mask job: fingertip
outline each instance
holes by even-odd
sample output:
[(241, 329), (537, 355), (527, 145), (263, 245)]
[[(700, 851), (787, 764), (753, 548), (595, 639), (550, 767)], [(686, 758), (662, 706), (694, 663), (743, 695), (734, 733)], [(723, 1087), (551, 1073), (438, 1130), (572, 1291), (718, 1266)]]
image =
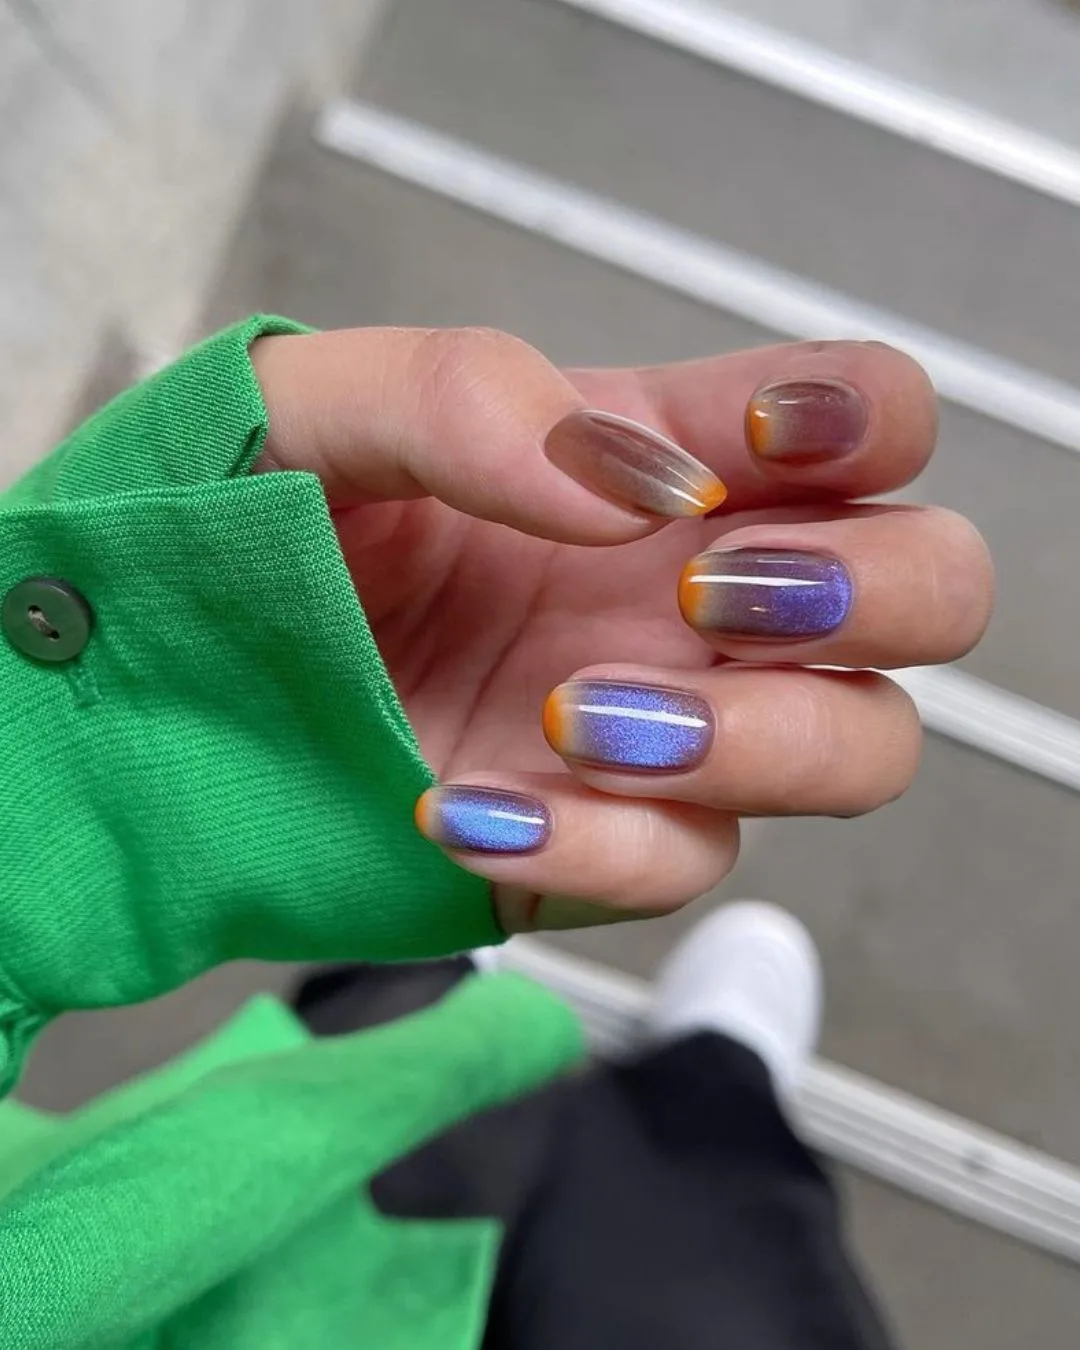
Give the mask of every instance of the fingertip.
[(745, 417), (745, 436), (749, 455), (765, 475), (851, 496), (871, 495), (901, 487), (922, 471), (935, 446), (937, 433), (937, 399), (927, 373), (917, 361), (898, 349), (879, 343), (842, 342), (815, 344), (810, 351), (793, 348), (789, 371), (775, 373), (756, 388), (748, 400)]
[(793, 466), (807, 466), (841, 459), (857, 451), (864, 441), (870, 418), (868, 402), (861, 390), (846, 381), (832, 378), (777, 380), (759, 388), (748, 402), (746, 416), (747, 443), (751, 451), (759, 460)]
[(603, 675), (591, 678), (580, 673), (553, 692), (558, 711), (548, 729), (549, 744), (576, 774), (583, 769), (630, 773), (646, 777), (688, 773), (707, 756), (716, 733), (716, 716), (708, 703), (692, 692), (668, 683), (663, 672), (644, 672), (641, 680), (632, 669), (622, 676)]
[(727, 495), (727, 487), (711, 469), (670, 438), (640, 422), (598, 409), (579, 408), (560, 419), (545, 437), (544, 452), (550, 462), (575, 481), (604, 500), (658, 522), (704, 516), (721, 506)]
[(414, 816), (419, 832), (432, 842), (455, 853), (503, 856), (518, 856), (536, 853), (546, 845), (553, 831), (553, 815), (546, 802), (535, 796), (502, 788), (468, 784), (440, 784), (427, 790), (416, 803)]
[[(520, 900), (539, 906), (539, 897), (570, 897), (583, 915), (592, 907), (597, 912), (594, 921), (671, 911), (713, 887), (731, 868), (738, 850), (738, 824), (734, 816), (683, 803), (616, 796), (596, 791), (567, 774), (525, 775), (512, 790), (467, 784), (440, 785), (424, 795), (435, 810), (435, 820), (425, 819), (425, 836), (445, 849), (454, 863), (494, 885), (499, 920), (507, 931), (519, 931), (536, 917), (535, 907), (522, 916)], [(487, 809), (496, 796), (500, 807), (512, 798), (511, 824), (502, 816), (493, 822)], [(523, 838), (522, 829), (537, 829), (539, 815), (548, 829)], [(520, 820), (522, 801), (529, 804), (526, 822)], [(518, 900), (499, 901), (504, 894)], [(543, 927), (559, 925), (538, 920)]]

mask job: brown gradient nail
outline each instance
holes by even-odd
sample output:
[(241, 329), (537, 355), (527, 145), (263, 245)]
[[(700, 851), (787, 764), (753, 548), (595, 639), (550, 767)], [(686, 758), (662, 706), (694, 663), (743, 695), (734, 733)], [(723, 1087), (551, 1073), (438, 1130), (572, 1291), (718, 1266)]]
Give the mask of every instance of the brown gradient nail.
[(555, 425), (546, 437), (545, 452), (552, 463), (588, 489), (614, 503), (642, 513), (667, 518), (700, 516), (718, 507), (726, 496), (726, 487), (712, 471), (670, 439), (635, 421), (597, 410), (584, 409), (570, 414)]
[(758, 390), (749, 401), (746, 418), (747, 440), (752, 452), (764, 460), (796, 464), (813, 464), (842, 458), (858, 449), (865, 436), (869, 419), (867, 403), (858, 390), (842, 381), (829, 379), (791, 379), (772, 383)]

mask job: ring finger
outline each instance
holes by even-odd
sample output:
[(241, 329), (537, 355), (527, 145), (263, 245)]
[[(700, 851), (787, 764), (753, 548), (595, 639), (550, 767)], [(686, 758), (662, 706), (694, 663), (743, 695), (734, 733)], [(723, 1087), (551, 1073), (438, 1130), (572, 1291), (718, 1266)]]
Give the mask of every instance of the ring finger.
[(746, 666), (733, 663), (702, 672), (644, 670), (620, 665), (587, 670), (551, 692), (544, 710), (544, 729), (550, 744), (582, 782), (604, 793), (625, 797), (673, 800), (742, 814), (850, 816), (867, 812), (893, 799), (908, 787), (918, 765), (922, 727), (908, 694), (877, 673)]

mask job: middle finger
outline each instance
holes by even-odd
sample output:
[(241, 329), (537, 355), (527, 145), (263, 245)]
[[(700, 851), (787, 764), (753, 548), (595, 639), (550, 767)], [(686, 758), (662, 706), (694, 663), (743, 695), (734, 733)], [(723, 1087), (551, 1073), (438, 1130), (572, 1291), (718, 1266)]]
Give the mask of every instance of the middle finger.
[(740, 661), (885, 668), (949, 662), (965, 654), (981, 637), (993, 606), (993, 573), (986, 547), (976, 529), (962, 516), (936, 507), (855, 506), (838, 511), (832, 518), (737, 525), (685, 566), (679, 584), (679, 604), (685, 621), (727, 658)]

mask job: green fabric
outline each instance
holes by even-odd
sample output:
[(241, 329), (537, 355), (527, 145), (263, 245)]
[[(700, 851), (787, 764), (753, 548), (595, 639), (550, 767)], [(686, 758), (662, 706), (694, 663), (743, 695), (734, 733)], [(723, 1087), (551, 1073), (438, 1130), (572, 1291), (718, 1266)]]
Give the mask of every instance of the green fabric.
[[(259, 333), (304, 331), (284, 320), (257, 318), (215, 337), (99, 414), (0, 501), (0, 594), (30, 574), (61, 576), (85, 593), (98, 619), (87, 651), (68, 668), (33, 664), (0, 638), (0, 1090), (11, 1087), (32, 1035), (57, 1012), (145, 1000), (231, 957), (392, 959), (437, 954), (498, 940), (486, 887), (418, 837), (410, 820), (414, 799), (431, 781), (356, 599), (319, 483), (307, 474), (249, 475), (266, 433), (266, 414), (247, 353)], [(262, 1000), (197, 1054), (64, 1120), (0, 1106), (0, 1348), (15, 1350), (476, 1350), (499, 1232), (495, 1223), (391, 1223), (373, 1211), (363, 1183), (396, 1157), (470, 1112), (520, 1094), (576, 1060), (582, 1049), (572, 1014), (543, 991), (510, 976), (472, 980), (433, 1010), (365, 1035), (312, 1045), (284, 1009)]]
[(212, 1035), (165, 1066), (96, 1099), (67, 1116), (37, 1111), (10, 1099), (0, 1104), (0, 1198), (61, 1152), (67, 1152), (132, 1117), (172, 1098), (214, 1070), (262, 1055), (296, 1048), (308, 1042), (307, 1031), (286, 1006), (270, 995), (255, 996)]
[[(295, 1024), (257, 1019), (266, 1039), (256, 1047), (250, 1024), (221, 1034), (206, 1056), (189, 1059), (171, 1085), (167, 1073), (126, 1102), (116, 1097), (96, 1129), (74, 1117), (69, 1147), (51, 1138), (45, 1161), (0, 1202), (0, 1344), (6, 1350), (254, 1350), (369, 1347), (373, 1350), (473, 1350), (480, 1342), (501, 1227), (494, 1221), (402, 1222), (378, 1214), (365, 1183), (391, 1162), (466, 1115), (524, 1093), (575, 1062), (582, 1053), (580, 1030), (570, 1011), (542, 988), (513, 975), (470, 978), (436, 1007), (375, 1031), (271, 1053), (300, 1034)], [(258, 1049), (258, 1057), (229, 1065), (229, 1058)]]
[(99, 413), (0, 502), (0, 593), (30, 574), (62, 576), (86, 594), (98, 617), (94, 636), (80, 660), (67, 668), (36, 665), (0, 639), (0, 879), (0, 1088), (10, 1087), (32, 1033), (59, 1010), (136, 1002), (177, 986), (208, 966), (236, 957), (389, 959), (438, 954), (498, 940), (485, 884), (459, 870), (414, 832), (411, 805), (431, 780), (363, 617), (317, 479), (302, 474), (245, 475), (265, 437), (266, 414), (248, 357), (248, 345), (260, 332), (296, 329), (282, 320), (257, 319), (221, 334)]

